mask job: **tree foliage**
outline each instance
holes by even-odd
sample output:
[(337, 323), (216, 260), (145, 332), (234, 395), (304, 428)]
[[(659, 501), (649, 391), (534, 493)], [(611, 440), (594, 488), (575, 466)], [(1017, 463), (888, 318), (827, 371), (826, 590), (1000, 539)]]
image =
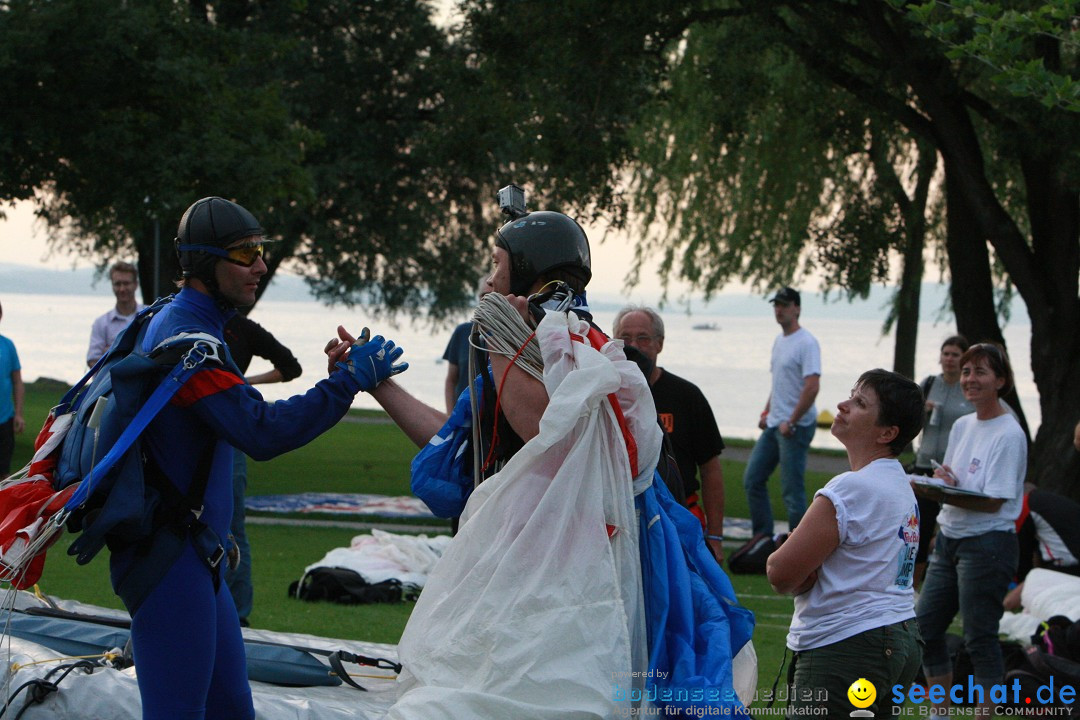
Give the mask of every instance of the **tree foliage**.
[(10, 199), (36, 197), (59, 242), (105, 264), (118, 254), (139, 253), (144, 292), (148, 292), (154, 217), (164, 244), (163, 288), (177, 271), (170, 241), (182, 210), (199, 197), (223, 194), (253, 211), (277, 242), (267, 249), (268, 281), (283, 262), (294, 261), (320, 296), (329, 301), (364, 302), (377, 311), (445, 316), (472, 297), (484, 247), (496, 218), (492, 199), (497, 182), (480, 137), (471, 147), (463, 130), (468, 115), (449, 115), (460, 110), (471, 73), (430, 19), (430, 7), (421, 0), (360, 5), (342, 0), (299, 0), (285, 4), (246, 1), (117, 3), (104, 0), (9, 0), (0, 13), (0, 86), (6, 96), (19, 98), (22, 111), (0, 118), (0, 193)]
[[(589, 118), (604, 129), (590, 134), (609, 147), (573, 157), (617, 189), (632, 177), (634, 192), (626, 204), (646, 232), (656, 226), (668, 233), (651, 242), (663, 253), (664, 266), (710, 290), (734, 277), (766, 283), (793, 274), (800, 249), (813, 237), (819, 250), (810, 260), (832, 269), (826, 275), (850, 292), (881, 273), (883, 252), (900, 250), (915, 263), (937, 216), (926, 184), (940, 157), (947, 208), (945, 240), (958, 325), (976, 339), (1001, 340), (994, 304), (994, 270), (1002, 270), (1032, 317), (1032, 366), (1040, 394), (1043, 423), (1034, 448), (1038, 478), (1062, 488), (1078, 470), (1067, 437), (1080, 412), (1080, 390), (1067, 380), (1080, 370), (1078, 279), (1080, 260), (1077, 166), (1080, 117), (1003, 74), (1012, 67), (1037, 80), (1036, 61), (1068, 87), (1076, 72), (1071, 3), (1023, 4), (972, 2), (946, 4), (879, 0), (719, 0), (621, 4), (605, 23), (592, 23), (586, 43), (575, 43), (579, 5), (491, 0), (469, 5), (476, 24), (501, 22), (507, 33), (514, 22), (540, 40), (524, 44), (525, 85), (546, 73), (529, 49), (550, 42), (562, 57), (573, 58), (595, 47), (616, 54), (618, 67), (601, 63), (555, 89), (540, 83), (526, 91), (522, 116), (545, 118), (549, 107), (582, 106), (600, 96)], [(596, 188), (582, 192), (582, 202), (595, 202), (613, 191)], [(919, 161), (905, 163), (896, 153), (915, 149)], [(919, 169), (917, 175), (896, 185), (905, 166)], [(587, 93), (610, 82), (616, 95)], [(508, 52), (498, 45), (489, 51), (506, 62)]]
[(982, 63), (992, 70), (989, 80), (1013, 96), (1035, 99), (1045, 107), (1080, 112), (1080, 79), (1077, 75), (1077, 61), (1080, 51), (1077, 34), (1080, 29), (1080, 3), (1076, 0), (1055, 0), (1041, 3), (1023, 2), (1018, 3), (966, 0), (910, 2), (891, 0), (893, 5), (907, 13), (913, 21), (923, 26), (926, 34), (947, 47), (946, 55), (953, 60), (972, 59)]
[(175, 2), (119, 4), (105, 0), (70, 2), (10, 1), (0, 16), (0, 46), (6, 49), (0, 69), (5, 96), (17, 98), (20, 112), (3, 114), (2, 192), (9, 200), (39, 196), (42, 210), (57, 229), (66, 220), (66, 237), (79, 252), (104, 256), (130, 252), (132, 240), (143, 239), (148, 219), (155, 216), (172, 227), (185, 207), (198, 197), (217, 193), (239, 198), (257, 209), (304, 192), (309, 184), (300, 163), (303, 131), (288, 123), (280, 94), (272, 86), (253, 86), (244, 79), (257, 65), (262, 49), (257, 41), (242, 34), (193, 22)]

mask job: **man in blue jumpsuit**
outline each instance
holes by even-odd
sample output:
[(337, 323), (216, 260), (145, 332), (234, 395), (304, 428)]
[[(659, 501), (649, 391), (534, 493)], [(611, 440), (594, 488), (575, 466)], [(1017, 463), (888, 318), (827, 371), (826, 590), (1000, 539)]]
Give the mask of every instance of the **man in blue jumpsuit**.
[[(226, 539), (232, 515), (232, 447), (260, 461), (302, 446), (335, 424), (347, 411), (356, 392), (373, 390), (382, 380), (407, 368), (407, 363), (394, 364), (402, 351), (380, 337), (354, 346), (348, 358), (305, 394), (270, 404), (248, 384), (225, 350), (224, 326), (236, 307), (253, 305), (259, 280), (267, 271), (261, 256), (264, 231), (246, 209), (223, 198), (211, 197), (197, 201), (182, 216), (176, 241), (184, 277), (178, 296), (150, 321), (142, 349), (147, 352), (178, 333), (208, 333), (221, 344), (222, 363), (206, 365), (192, 376), (142, 435), (148, 486), (156, 474), (158, 486), (169, 485), (185, 498), (193, 484), (206, 481), (198, 521), (222, 539)], [(253, 703), (246, 672), (245, 653), (235, 605), (221, 576), (221, 567), (197, 539), (193, 523), (176, 551), (151, 560), (160, 571), (146, 573), (147, 557), (153, 557), (159, 540), (177, 534), (176, 523), (159, 528), (151, 541), (113, 551), (111, 559), (113, 582), (132, 615), (132, 637), (144, 719), (254, 719)], [(144, 587), (125, 588), (125, 580), (140, 575), (153, 578)], [(166, 505), (170, 493), (162, 493)]]

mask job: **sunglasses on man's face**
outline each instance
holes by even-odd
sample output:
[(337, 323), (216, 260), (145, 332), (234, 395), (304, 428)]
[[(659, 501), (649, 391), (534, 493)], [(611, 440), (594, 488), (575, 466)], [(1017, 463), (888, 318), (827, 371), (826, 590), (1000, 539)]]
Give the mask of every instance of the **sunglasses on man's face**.
[(256, 241), (232, 247), (226, 249), (208, 245), (179, 245), (177, 250), (203, 252), (217, 256), (231, 263), (244, 267), (251, 267), (263, 255), (264, 241)]
[(231, 263), (245, 267), (251, 267), (262, 256), (264, 247), (262, 241), (257, 243), (250, 243), (226, 249), (224, 259)]

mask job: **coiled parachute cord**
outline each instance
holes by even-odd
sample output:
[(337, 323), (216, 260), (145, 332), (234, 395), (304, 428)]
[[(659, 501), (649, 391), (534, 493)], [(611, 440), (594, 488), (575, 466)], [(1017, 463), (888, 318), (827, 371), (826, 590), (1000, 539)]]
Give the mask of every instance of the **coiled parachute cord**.
[(537, 380), (543, 381), (543, 361), (539, 345), (535, 338), (534, 330), (528, 326), (518, 311), (514, 308), (506, 297), (498, 293), (492, 292), (482, 297), (473, 315), (473, 321), (477, 323), (484, 338), (488, 352), (493, 352), (513, 360), (514, 364)]

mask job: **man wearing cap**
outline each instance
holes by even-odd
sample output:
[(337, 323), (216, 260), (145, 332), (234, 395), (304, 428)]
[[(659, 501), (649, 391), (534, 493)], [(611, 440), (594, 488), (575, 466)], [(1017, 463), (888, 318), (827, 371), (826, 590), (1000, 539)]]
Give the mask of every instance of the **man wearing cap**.
[(763, 432), (754, 447), (745, 470), (743, 481), (749, 503), (753, 534), (773, 535), (774, 522), (767, 486), (768, 479), (779, 463), (782, 495), (788, 515), (789, 528), (793, 530), (802, 518), (806, 508), (804, 481), (807, 453), (816, 428), (817, 411), (814, 403), (819, 390), (821, 367), (819, 343), (809, 332), (800, 326), (801, 300), (799, 292), (790, 287), (783, 287), (771, 299), (776, 320), (783, 330), (773, 344), (770, 368), (772, 379), (771, 393), (758, 423)]

